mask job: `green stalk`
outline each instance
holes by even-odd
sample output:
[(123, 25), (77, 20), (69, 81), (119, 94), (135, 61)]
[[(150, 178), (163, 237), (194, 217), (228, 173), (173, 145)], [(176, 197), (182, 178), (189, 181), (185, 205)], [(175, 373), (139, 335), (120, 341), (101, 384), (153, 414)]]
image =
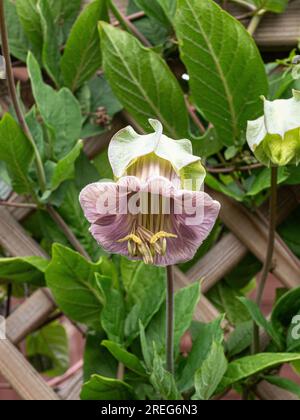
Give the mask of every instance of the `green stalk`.
[(166, 321), (167, 319), (166, 326), (166, 367), (168, 372), (174, 375), (174, 274), (172, 266), (167, 266), (167, 297), (166, 304), (167, 312)]
[[(276, 226), (277, 210), (277, 191), (278, 169), (274, 165), (271, 169), (271, 191), (269, 217), (269, 230), (267, 250), (267, 254), (259, 281), (256, 299), (256, 303), (260, 308), (263, 296), (269, 273), (272, 270), (274, 249), (275, 245)], [(260, 352), (260, 341), (259, 328), (256, 323), (254, 323), (253, 330), (253, 344), (252, 351), (254, 355)]]

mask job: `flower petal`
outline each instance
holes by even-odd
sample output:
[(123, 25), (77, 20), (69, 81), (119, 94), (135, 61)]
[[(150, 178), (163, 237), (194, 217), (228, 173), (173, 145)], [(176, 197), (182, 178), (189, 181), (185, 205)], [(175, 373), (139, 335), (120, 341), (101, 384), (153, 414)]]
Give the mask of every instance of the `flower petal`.
[(120, 243), (119, 240), (125, 237), (130, 233), (132, 228), (133, 218), (127, 215), (112, 215), (101, 218), (97, 223), (91, 225), (90, 231), (93, 236), (102, 248), (109, 253), (114, 253), (123, 255), (128, 257), (129, 254), (127, 244), (126, 242)]
[(191, 141), (186, 139), (178, 140), (171, 139), (163, 134), (163, 128), (161, 123), (157, 120), (149, 119), (149, 123), (155, 129), (154, 133), (145, 135), (141, 135), (135, 132), (133, 128), (129, 126), (121, 130), (112, 138), (108, 152), (110, 163), (112, 167), (114, 175), (118, 178), (123, 176), (130, 164), (140, 157), (155, 153), (157, 156), (170, 162), (175, 170), (179, 172), (182, 168), (195, 162), (201, 161), (199, 157), (193, 155), (192, 150), (192, 145)]
[[(177, 239), (167, 239), (167, 251), (166, 255), (157, 257), (156, 264), (164, 266), (187, 262), (193, 258), (199, 248), (210, 233), (217, 219), (220, 209), (220, 204), (214, 200), (207, 194), (203, 192), (192, 192), (183, 190), (177, 192), (175, 199), (177, 203), (183, 202), (183, 198), (188, 198), (188, 202), (183, 209), (183, 214), (175, 215), (172, 217), (173, 225), (171, 231), (177, 235)], [(195, 224), (191, 224), (193, 217), (193, 210), (195, 215), (199, 214), (194, 220)]]
[[(79, 199), (81, 205), (84, 212), (85, 216), (90, 223), (96, 222), (103, 214), (99, 208), (99, 201), (103, 201), (107, 198), (111, 197), (112, 199), (109, 203), (114, 203), (113, 201), (113, 197), (116, 197), (117, 191), (117, 184), (113, 182), (109, 182), (105, 183), (97, 182), (99, 183), (94, 183), (87, 186), (81, 191)], [(110, 208), (108, 207), (106, 215), (109, 211), (113, 212), (115, 210), (116, 214), (116, 203), (114, 204), (110, 204)]]

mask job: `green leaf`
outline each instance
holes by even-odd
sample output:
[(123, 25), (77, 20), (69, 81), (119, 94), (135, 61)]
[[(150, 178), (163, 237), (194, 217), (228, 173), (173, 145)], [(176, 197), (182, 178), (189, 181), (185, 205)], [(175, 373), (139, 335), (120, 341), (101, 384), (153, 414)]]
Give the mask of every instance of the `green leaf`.
[(35, 55), (40, 59), (42, 51), (43, 45), (43, 34), (42, 27), (39, 14), (37, 10), (37, 0), (16, 0), (16, 6), (18, 15), (22, 25), (27, 37), (30, 41), (33, 46), (33, 50)]
[(43, 286), (45, 284), (44, 275), (47, 267), (49, 263), (49, 261), (41, 257), (33, 256), (31, 257), (2, 258), (0, 258), (0, 278), (11, 281), (17, 283), (26, 283), (39, 285)]
[(254, 4), (258, 8), (262, 8), (265, 10), (275, 13), (283, 13), (285, 10), (288, 3), (288, 0), (247, 0), (248, 3)]
[(82, 123), (81, 110), (78, 102), (71, 92), (67, 88), (63, 88), (58, 92), (48, 85), (43, 82), (41, 71), (38, 62), (30, 52), (27, 61), (28, 71), (29, 71), (34, 97), (42, 117), (47, 127), (53, 136), (53, 144), (51, 145), (54, 150), (54, 157), (58, 159), (62, 158), (72, 150), (80, 137)]
[(141, 270), (143, 263), (139, 261), (130, 260), (124, 257), (121, 257), (121, 261), (120, 266), (121, 273), (122, 283), (127, 293), (129, 292), (132, 287), (133, 289), (133, 294), (134, 292), (134, 284), (139, 285), (137, 282), (137, 277), (135, 276), (138, 270)]
[(56, 86), (60, 86), (60, 80), (61, 76), (60, 71), (60, 60), (61, 58), (59, 44), (56, 33), (56, 28), (54, 20), (48, 0), (38, 0), (37, 8), (40, 18), (43, 36), (43, 40), (42, 57), (43, 65), (54, 82), (55, 82)]
[(150, 350), (148, 344), (145, 332), (145, 329), (142, 323), (143, 322), (139, 322), (140, 332), (140, 339), (142, 352), (145, 364), (147, 368), (148, 372), (150, 372), (152, 367), (152, 363)]
[(131, 399), (132, 394), (132, 390), (130, 386), (124, 382), (116, 379), (108, 378), (98, 375), (93, 375), (89, 381), (84, 384), (82, 389), (81, 396), (81, 400), (93, 400), (97, 401), (108, 400), (126, 400)]
[(175, 77), (162, 58), (153, 51), (142, 46), (136, 38), (129, 34), (105, 23), (101, 23), (100, 28), (101, 42), (103, 53), (103, 65), (105, 74), (116, 96), (142, 128), (149, 131), (148, 118), (156, 118), (163, 124), (166, 134), (174, 138), (184, 137), (188, 135), (188, 117), (183, 94)]
[(26, 354), (29, 360), (38, 371), (50, 377), (55, 377), (63, 375), (69, 367), (70, 363), (69, 356), (69, 349), (67, 333), (63, 325), (57, 322), (53, 322), (36, 332), (26, 337)]
[(97, 24), (99, 20), (108, 20), (106, 1), (102, 0), (95, 0), (85, 8), (75, 23), (68, 39), (61, 62), (61, 67), (65, 85), (74, 92), (100, 68), (101, 64), (101, 53), (99, 45), (98, 32)]
[(173, 18), (175, 17), (176, 7), (176, 0), (155, 0), (159, 3), (165, 14), (169, 19), (172, 23)]
[(293, 317), (298, 314), (300, 306), (300, 287), (288, 292), (281, 297), (278, 301), (273, 309), (271, 318), (271, 322), (274, 329), (285, 338), (285, 333), (286, 329), (288, 329), (291, 324)]
[(227, 370), (228, 364), (227, 360), (224, 354), (224, 349), (222, 344), (214, 341), (209, 352), (207, 357), (204, 361), (202, 365), (197, 371), (195, 375), (195, 386), (196, 392), (192, 398), (194, 400), (208, 400), (212, 397), (221, 381), (224, 375)]
[(223, 144), (229, 146), (241, 142), (241, 132), (246, 130), (247, 121), (258, 117), (262, 112), (262, 103), (259, 96), (268, 93), (268, 84), (263, 62), (254, 41), (244, 27), (234, 18), (223, 10), (213, 0), (179, 0), (175, 21), (175, 29), (179, 40), (182, 59), (187, 68), (190, 78), (190, 86), (194, 101), (207, 120), (213, 124)]
[(257, 304), (249, 299), (248, 299), (244, 297), (240, 297), (239, 300), (244, 304), (252, 318), (258, 326), (264, 329), (277, 346), (279, 350), (283, 350), (282, 345), (282, 343), (280, 337), (277, 332), (273, 327), (271, 323), (267, 321)]
[(101, 314), (101, 323), (104, 330), (109, 338), (110, 341), (114, 341), (119, 344), (123, 342), (124, 336), (125, 307), (124, 297), (120, 291), (112, 287), (112, 279), (107, 277), (96, 274), (96, 281), (103, 298), (103, 308)]
[(96, 374), (107, 377), (115, 378), (117, 373), (118, 364), (114, 357), (110, 353), (106, 348), (100, 345), (102, 341), (106, 336), (104, 332), (96, 333), (91, 331), (87, 334), (84, 355), (84, 362), (83, 366), (84, 374), (84, 381), (88, 381), (93, 374)]
[(125, 333), (128, 343), (130, 343), (138, 336), (140, 328), (139, 325), (140, 320), (146, 329), (151, 320), (161, 307), (165, 296), (165, 270), (159, 267), (145, 265), (144, 263), (140, 263), (139, 266), (135, 272), (130, 286), (127, 291), (127, 296), (129, 307), (129, 311), (125, 321)]
[(193, 151), (193, 153), (197, 156), (203, 157), (207, 158), (219, 152), (223, 147), (223, 146), (214, 128), (209, 128), (203, 136), (199, 138), (196, 138), (192, 139)]
[(291, 213), (289, 217), (285, 219), (285, 221), (279, 226), (278, 231), (279, 234), (294, 254), (300, 259), (300, 211), (299, 206), (295, 211)]
[(54, 244), (52, 252), (52, 260), (46, 271), (46, 281), (53, 294), (55, 301), (65, 314), (73, 320), (88, 325), (96, 330), (100, 330), (100, 315), (102, 307), (102, 297), (94, 282), (95, 273), (102, 274), (103, 259), (96, 263), (89, 262), (77, 252), (58, 244)]
[(300, 386), (291, 380), (289, 379), (276, 376), (265, 376), (264, 379), (273, 385), (292, 393), (296, 395), (300, 398)]
[(138, 7), (143, 10), (146, 14), (147, 15), (152, 18), (158, 22), (163, 26), (168, 27), (166, 28), (170, 27), (170, 22), (167, 14), (166, 13), (159, 0), (134, 0)]
[(4, 0), (5, 13), (5, 17), (7, 26), (9, 43), (10, 51), (13, 56), (25, 63), (28, 51), (31, 47), (28, 39), (24, 31), (18, 16), (15, 2), (12, 0)]
[(75, 165), (76, 161), (80, 154), (83, 147), (83, 143), (80, 139), (73, 149), (62, 159), (58, 162), (55, 168), (51, 181), (51, 190), (53, 191), (57, 189), (61, 183), (67, 180), (74, 178), (75, 174)]
[(281, 365), (287, 363), (289, 363), (300, 360), (300, 354), (284, 353), (266, 353), (262, 354), (258, 354), (253, 356), (248, 356), (237, 360), (230, 363), (226, 373), (218, 389), (218, 392), (222, 392), (234, 384), (248, 378), (249, 377), (257, 374), (265, 370), (273, 368)]
[(55, 26), (60, 45), (63, 44), (68, 37), (69, 32), (80, 11), (82, 3), (82, 0), (59, 0), (61, 1), (53, 0), (48, 0), (51, 9), (55, 24)]
[(246, 321), (237, 325), (233, 332), (230, 335), (226, 343), (226, 348), (229, 359), (241, 353), (251, 346), (253, 335), (253, 321)]
[(155, 389), (160, 395), (164, 400), (172, 401), (173, 400), (182, 400), (181, 396), (177, 388), (175, 380), (173, 375), (169, 372), (165, 370), (163, 362), (161, 358), (158, 354), (156, 350), (154, 350), (153, 369), (150, 377), (150, 381)]
[[(200, 298), (200, 283), (197, 282), (187, 287), (180, 289), (175, 295), (175, 306), (174, 351), (178, 354), (180, 341), (185, 332), (189, 329), (194, 315), (195, 310)], [(150, 324), (146, 332), (147, 341), (151, 346), (154, 341), (156, 344), (158, 353), (161, 355), (165, 353), (165, 342), (166, 308), (164, 304), (159, 312)]]
[(139, 375), (143, 376), (147, 376), (146, 372), (143, 366), (140, 361), (134, 354), (130, 353), (118, 344), (114, 342), (106, 340), (105, 339), (102, 343), (103, 346), (108, 349), (111, 354), (121, 363), (126, 367), (134, 372)]
[(221, 324), (224, 318), (222, 317), (208, 324), (200, 324), (197, 333), (197, 337), (193, 341), (193, 346), (191, 351), (182, 369), (179, 369), (178, 376), (178, 387), (181, 392), (186, 391), (193, 387), (194, 381), (195, 372), (200, 368), (211, 350), (212, 343), (222, 343), (224, 336)]
[(247, 310), (241, 302), (240, 303), (239, 297), (242, 295), (240, 291), (234, 289), (229, 286), (224, 282), (219, 282), (214, 288), (209, 291), (208, 296), (214, 305), (218, 308), (220, 312), (225, 313), (227, 318), (232, 325), (236, 325), (250, 320), (251, 318)]
[(217, 191), (221, 192), (230, 197), (235, 199), (235, 200), (240, 202), (244, 200), (245, 195), (244, 191), (241, 190), (233, 180), (230, 184), (226, 185), (220, 181), (212, 175), (208, 173), (206, 177), (205, 182), (209, 187)]
[(33, 189), (33, 185), (28, 172), (33, 159), (34, 153), (32, 145), (19, 126), (10, 114), (5, 114), (0, 123), (0, 160), (5, 162), (9, 174), (11, 178), (14, 191), (21, 194), (32, 193)]
[[(247, 193), (248, 196), (255, 196), (261, 192), (271, 187), (271, 172), (270, 168), (263, 168), (255, 178), (253, 183), (252, 183), (251, 187)], [(277, 184), (281, 184), (288, 179), (290, 174), (288, 168), (286, 167), (281, 167), (279, 168), (278, 169), (278, 179)]]

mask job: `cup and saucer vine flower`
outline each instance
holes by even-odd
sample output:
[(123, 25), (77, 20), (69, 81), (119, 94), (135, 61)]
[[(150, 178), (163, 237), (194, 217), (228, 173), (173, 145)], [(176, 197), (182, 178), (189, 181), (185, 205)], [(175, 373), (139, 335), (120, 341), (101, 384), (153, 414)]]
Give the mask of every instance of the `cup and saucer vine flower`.
[(199, 157), (193, 155), (191, 142), (187, 140), (173, 140), (164, 135), (162, 124), (156, 120), (148, 120), (155, 132), (144, 135), (137, 134), (131, 126), (118, 132), (112, 139), (108, 151), (109, 159), (116, 181), (94, 183), (84, 188), (80, 195), (80, 202), (86, 217), (91, 224), (91, 233), (102, 247), (108, 252), (121, 254), (131, 259), (141, 259), (147, 264), (166, 266), (188, 261), (193, 258), (198, 248), (210, 233), (219, 214), (220, 204), (212, 199), (209, 195), (202, 191), (204, 178), (206, 174)]
[(269, 101), (264, 98), (264, 115), (256, 120), (248, 122), (247, 133), (247, 139), (249, 146), (258, 160), (267, 166), (273, 165), (280, 166), (284, 166), (290, 164), (298, 164), (300, 160), (300, 91), (293, 90), (293, 98), (287, 99), (281, 99), (273, 101)]

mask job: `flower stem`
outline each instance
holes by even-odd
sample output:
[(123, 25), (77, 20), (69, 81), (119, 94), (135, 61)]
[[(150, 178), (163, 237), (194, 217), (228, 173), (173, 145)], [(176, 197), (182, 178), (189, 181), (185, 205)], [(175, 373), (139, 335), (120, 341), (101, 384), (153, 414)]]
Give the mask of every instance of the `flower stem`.
[(261, 10), (260, 12), (255, 14), (251, 19), (249, 24), (247, 28), (248, 33), (253, 36), (257, 29), (265, 13), (265, 10)]
[(5, 17), (4, 0), (0, 0), (0, 29), (2, 44), (2, 50), (6, 65), (6, 70), (8, 86), (10, 95), (15, 112), (20, 125), (22, 129), (32, 146), (34, 152), (37, 171), (40, 187), (43, 193), (46, 189), (46, 179), (43, 164), (38, 150), (30, 131), (20, 106), (18, 98), (13, 74), (12, 65), (9, 48), (8, 35)]
[(166, 304), (167, 312), (166, 321), (167, 319), (166, 328), (166, 365), (167, 371), (173, 374), (174, 372), (174, 274), (172, 266), (167, 266), (167, 297)]
[(118, 8), (115, 4), (113, 0), (109, 0), (109, 5), (111, 10), (115, 17), (123, 28), (124, 29), (132, 34), (137, 37), (144, 46), (152, 48), (152, 45), (148, 40), (134, 25)]
[[(256, 299), (256, 303), (260, 308), (263, 296), (269, 273), (272, 270), (274, 249), (275, 243), (276, 226), (277, 210), (277, 189), (278, 169), (274, 165), (271, 169), (271, 191), (269, 217), (269, 230), (267, 252), (266, 258), (264, 264), (260, 278), (257, 293)], [(256, 354), (260, 352), (260, 343), (259, 328), (256, 323), (254, 323), (253, 334), (253, 354)]]

